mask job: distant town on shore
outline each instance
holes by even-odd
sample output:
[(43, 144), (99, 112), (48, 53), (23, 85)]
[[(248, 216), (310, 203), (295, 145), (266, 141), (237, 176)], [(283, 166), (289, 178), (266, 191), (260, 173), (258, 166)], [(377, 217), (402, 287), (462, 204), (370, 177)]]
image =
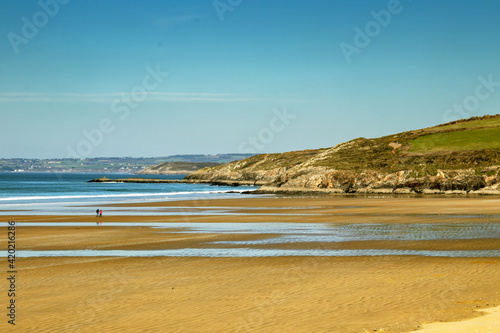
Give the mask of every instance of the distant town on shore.
[(22, 158), (0, 159), (0, 172), (82, 172), (92, 173), (96, 172), (101, 173), (137, 173), (146, 168), (164, 163), (173, 162), (180, 162), (176, 165), (178, 169), (173, 171), (177, 173), (182, 168), (187, 168), (187, 171), (192, 171), (187, 164), (196, 164), (198, 167), (211, 166), (215, 164), (224, 164), (232, 161), (244, 159), (253, 155), (251, 154), (219, 154), (215, 155), (189, 154), (184, 155), (175, 155), (163, 157), (102, 157), (79, 159), (70, 158), (56, 159), (42, 159)]

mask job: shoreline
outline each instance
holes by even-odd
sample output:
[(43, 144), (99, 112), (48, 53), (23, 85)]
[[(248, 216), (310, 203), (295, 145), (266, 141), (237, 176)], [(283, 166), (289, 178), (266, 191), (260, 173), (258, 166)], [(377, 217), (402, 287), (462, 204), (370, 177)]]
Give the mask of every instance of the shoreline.
[(483, 189), (471, 191), (457, 190), (449, 190), (427, 189), (420, 191), (416, 191), (409, 188), (363, 188), (347, 192), (341, 189), (323, 189), (294, 187), (277, 187), (264, 185), (257, 190), (252, 192), (254, 194), (269, 194), (292, 195), (337, 195), (360, 196), (376, 194), (389, 195), (410, 195), (417, 196), (440, 195), (490, 195), (500, 195), (500, 190), (485, 190)]

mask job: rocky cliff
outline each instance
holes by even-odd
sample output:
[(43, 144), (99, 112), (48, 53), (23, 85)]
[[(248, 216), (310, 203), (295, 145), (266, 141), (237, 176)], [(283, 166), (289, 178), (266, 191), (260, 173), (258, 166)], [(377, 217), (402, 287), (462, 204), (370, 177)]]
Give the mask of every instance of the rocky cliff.
[(401, 133), (373, 139), (358, 138), (331, 148), (283, 153), (258, 155), (247, 159), (200, 170), (186, 177), (186, 180), (218, 181), (222, 180), (243, 181), (250, 181), (267, 184), (260, 189), (260, 193), (294, 193), (298, 192), (341, 193), (469, 193), (500, 194), (500, 115), (470, 118), (429, 128)]

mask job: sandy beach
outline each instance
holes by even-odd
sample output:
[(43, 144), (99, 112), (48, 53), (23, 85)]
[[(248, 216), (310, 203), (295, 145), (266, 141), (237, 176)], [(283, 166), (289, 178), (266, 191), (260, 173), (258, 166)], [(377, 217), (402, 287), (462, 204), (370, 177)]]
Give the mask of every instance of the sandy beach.
[[(338, 332), (476, 332), (468, 330), (471, 326), (478, 332), (498, 332), (500, 324), (498, 317), (500, 273), (500, 257), (437, 257), (396, 255), (388, 256), (317, 257), (313, 256), (246, 257), (236, 258), (158, 257), (34, 257), (17, 259), (18, 274), (17, 319), (15, 331), (24, 332)], [(263, 222), (358, 224), (452, 223), (496, 223), (500, 210), (500, 197), (431, 198), (375, 197), (325, 197), (257, 198), (181, 201), (121, 205), (124, 211), (147, 207), (154, 207), (171, 215), (105, 215), (96, 219), (90, 206), (88, 216), (4, 216), (4, 220), (17, 221), (17, 246), (19, 250), (112, 250), (213, 249), (230, 247), (219, 242), (251, 242), (245, 247), (257, 249), (378, 249), (448, 251), (500, 250), (500, 239), (495, 237), (476, 239), (375, 240), (330, 242), (304, 242), (280, 244), (252, 242), (274, 238), (275, 234), (198, 232), (184, 233), (172, 228), (150, 228), (147, 223), (164, 222), (203, 223), (240, 223)], [(94, 222), (95, 226), (56, 226), (48, 227), (22, 226), (22, 222)], [(141, 226), (128, 227), (113, 225), (120, 222), (141, 222)], [(12, 329), (3, 319), (0, 330)], [(6, 236), (1, 246), (6, 249)]]
[(150, 1), (2, 0), (0, 13), (2, 30), (0, 97), (0, 262), (0, 333), (500, 333), (500, 84), (499, 61), (500, 1), (425, 1), (411, 0), (349, 1), (154, 0)]

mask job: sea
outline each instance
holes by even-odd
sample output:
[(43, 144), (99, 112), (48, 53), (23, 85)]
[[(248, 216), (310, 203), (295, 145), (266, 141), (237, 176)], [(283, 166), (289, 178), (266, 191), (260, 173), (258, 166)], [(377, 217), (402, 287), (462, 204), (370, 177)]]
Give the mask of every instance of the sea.
[[(95, 207), (94, 212), (101, 205), (107, 204), (156, 201), (181, 200), (187, 200), (241, 197), (242, 192), (255, 190), (257, 187), (247, 186), (236, 187), (224, 186), (214, 186), (207, 184), (159, 183), (88, 183), (89, 180), (105, 176), (111, 179), (137, 177), (137, 175), (129, 174), (78, 173), (0, 172), (0, 215), (17, 215), (48, 214), (60, 215), (64, 214), (79, 215), (89, 215), (90, 206)], [(140, 175), (141, 178), (174, 179), (182, 179), (184, 175)]]

